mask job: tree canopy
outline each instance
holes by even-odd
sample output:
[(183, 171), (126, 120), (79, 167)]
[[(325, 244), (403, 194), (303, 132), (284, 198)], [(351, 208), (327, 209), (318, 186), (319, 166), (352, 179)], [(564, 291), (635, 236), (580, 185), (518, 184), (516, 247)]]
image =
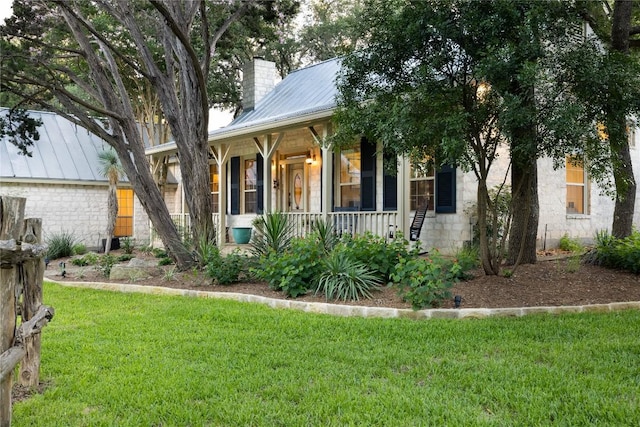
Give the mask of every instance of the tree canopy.
[[(596, 133), (588, 108), (577, 100), (570, 86), (564, 83), (561, 65), (584, 45), (582, 18), (575, 3), (561, 1), (525, 2), (502, 0), (487, 2), (449, 1), (389, 1), (371, 0), (366, 3), (360, 24), (367, 45), (346, 58), (340, 84), (341, 96), (336, 141), (341, 144), (349, 143), (356, 134), (364, 134), (382, 142), (386, 150), (413, 155), (417, 160), (426, 155), (434, 157), (439, 164), (452, 163), (480, 172), (494, 155), (493, 148), (475, 140), (482, 134), (485, 142), (506, 143), (510, 154), (513, 219), (509, 237), (509, 262), (535, 262), (538, 212), (536, 159), (546, 154), (564, 160), (566, 153), (583, 147), (584, 136)], [(494, 130), (501, 136), (492, 140)], [(473, 150), (483, 147), (483, 155)], [(479, 93), (482, 84), (487, 86)]]

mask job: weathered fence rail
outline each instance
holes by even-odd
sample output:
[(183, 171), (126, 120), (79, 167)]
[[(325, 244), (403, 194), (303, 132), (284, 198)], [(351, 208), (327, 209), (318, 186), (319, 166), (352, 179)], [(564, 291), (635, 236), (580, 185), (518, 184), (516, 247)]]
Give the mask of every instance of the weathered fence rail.
[[(41, 330), (54, 316), (54, 309), (42, 304), (42, 293), (44, 269), (44, 256), (46, 248), (42, 243), (42, 225), (40, 219), (24, 219), (25, 198), (0, 197), (0, 427), (9, 427), (11, 423), (11, 392), (15, 367), (20, 364), (18, 379), (19, 383), (25, 386), (35, 386), (39, 385)], [(22, 321), (18, 324), (18, 314)]]

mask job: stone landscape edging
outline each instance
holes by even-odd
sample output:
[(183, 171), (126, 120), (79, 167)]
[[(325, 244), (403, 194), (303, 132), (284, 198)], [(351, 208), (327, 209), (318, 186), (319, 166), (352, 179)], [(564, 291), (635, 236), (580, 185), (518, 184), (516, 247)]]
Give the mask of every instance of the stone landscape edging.
[(167, 287), (99, 282), (66, 282), (54, 280), (47, 277), (46, 281), (69, 287), (85, 288), (114, 291), (125, 293), (143, 293), (157, 295), (186, 296), (191, 297), (223, 299), (262, 304), (273, 308), (290, 309), (313, 313), (347, 317), (396, 318), (425, 319), (463, 319), (497, 317), (520, 317), (525, 315), (547, 313), (552, 314), (594, 312), (609, 312), (630, 309), (640, 309), (640, 301), (572, 306), (545, 306), (523, 307), (493, 308), (428, 309), (420, 310), (380, 307), (355, 306), (340, 304), (286, 300), (241, 293), (205, 291), (171, 288)]

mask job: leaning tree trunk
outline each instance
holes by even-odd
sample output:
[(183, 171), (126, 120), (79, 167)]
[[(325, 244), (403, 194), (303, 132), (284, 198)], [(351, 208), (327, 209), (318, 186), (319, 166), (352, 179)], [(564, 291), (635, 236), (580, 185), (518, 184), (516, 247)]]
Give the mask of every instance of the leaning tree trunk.
[(105, 246), (104, 253), (109, 254), (112, 238), (113, 240), (114, 231), (117, 218), (118, 208), (117, 194), (117, 190), (115, 186), (110, 185), (109, 190), (107, 208), (107, 213), (108, 215), (107, 224)]
[(506, 262), (511, 265), (536, 263), (537, 232), (539, 215), (539, 206), (537, 184), (537, 163), (534, 157), (529, 163), (513, 163), (511, 176), (512, 180), (512, 221), (509, 236), (508, 252)]

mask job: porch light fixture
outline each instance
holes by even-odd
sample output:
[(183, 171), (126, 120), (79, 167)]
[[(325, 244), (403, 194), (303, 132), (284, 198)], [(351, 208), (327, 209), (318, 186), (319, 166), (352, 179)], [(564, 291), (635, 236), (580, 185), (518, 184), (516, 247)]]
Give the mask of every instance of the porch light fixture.
[(274, 179), (273, 182), (273, 187), (274, 189), (278, 189), (280, 185), (279, 181), (276, 179)]
[(310, 154), (308, 154), (305, 161), (308, 164), (312, 164), (313, 162), (313, 160)]

